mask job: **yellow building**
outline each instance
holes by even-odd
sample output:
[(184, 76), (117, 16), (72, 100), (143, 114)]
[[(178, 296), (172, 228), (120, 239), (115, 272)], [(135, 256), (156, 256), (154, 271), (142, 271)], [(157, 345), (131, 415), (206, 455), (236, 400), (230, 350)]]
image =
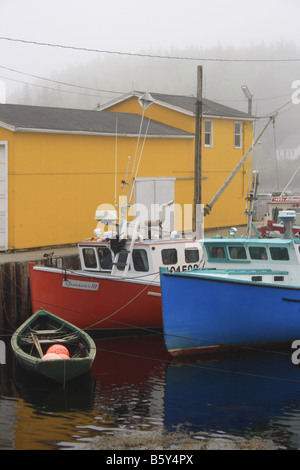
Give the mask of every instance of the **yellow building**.
[[(202, 113), (202, 192), (201, 201), (204, 205), (208, 204), (252, 144), (253, 136), (253, 116), (248, 114), (203, 98)], [(154, 93), (131, 92), (101, 107), (101, 110), (144, 114), (144, 118), (149, 118), (185, 131), (195, 135), (195, 117), (196, 101), (195, 97), (173, 95)], [(249, 180), (249, 170), (250, 164), (248, 160), (230, 184), (204, 221), (205, 228), (225, 227), (232, 225), (244, 225), (247, 221), (244, 214)], [(173, 148), (165, 155), (160, 164), (161, 174), (175, 177), (175, 200), (182, 205), (192, 203), (194, 195), (194, 140), (193, 147), (187, 160), (183, 155), (179, 155), (180, 162), (173, 153)], [(143, 110), (138, 101), (144, 98), (149, 100), (147, 109)], [(148, 176), (156, 176), (158, 168), (152, 167)]]
[[(93, 111), (20, 105), (0, 104), (0, 251), (68, 244), (92, 236), (96, 223), (94, 219), (95, 211), (100, 204), (115, 205), (123, 191), (120, 187), (120, 180), (125, 179), (129, 161), (129, 176), (134, 162), (138, 171), (134, 173), (135, 183), (132, 202), (142, 203), (145, 196), (151, 202), (161, 203), (173, 199), (180, 206), (193, 204), (194, 140), (194, 115), (192, 109), (194, 99), (189, 97), (191, 109), (187, 110), (183, 104), (185, 97), (168, 97), (174, 100), (178, 99), (178, 105), (168, 103), (166, 94), (161, 101), (157, 99), (145, 110), (144, 117), (138, 99), (141, 94), (131, 94), (110, 105), (107, 111)], [(247, 115), (205, 100), (204, 109), (210, 103), (210, 111), (220, 110), (214, 114), (203, 113), (203, 203), (207, 202), (223, 182), (250, 145), (252, 140), (252, 119)], [(246, 165), (204, 222), (206, 227), (225, 226), (245, 223), (244, 211), (248, 177)], [(175, 219), (175, 229), (179, 224)], [(183, 228), (191, 229), (188, 224)]]

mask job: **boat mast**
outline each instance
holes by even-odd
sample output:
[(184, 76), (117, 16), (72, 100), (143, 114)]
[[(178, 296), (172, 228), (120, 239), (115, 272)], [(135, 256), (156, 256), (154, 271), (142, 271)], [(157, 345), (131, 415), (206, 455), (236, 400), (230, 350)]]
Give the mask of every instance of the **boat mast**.
[[(251, 231), (253, 227), (254, 204), (254, 203), (257, 198), (257, 191), (259, 183), (259, 175), (257, 171), (253, 171), (253, 185), (249, 195), (246, 199), (247, 201), (247, 208), (244, 214), (248, 216), (247, 230), (246, 237), (246, 238), (250, 238), (251, 234)], [(249, 203), (249, 208), (248, 206)]]

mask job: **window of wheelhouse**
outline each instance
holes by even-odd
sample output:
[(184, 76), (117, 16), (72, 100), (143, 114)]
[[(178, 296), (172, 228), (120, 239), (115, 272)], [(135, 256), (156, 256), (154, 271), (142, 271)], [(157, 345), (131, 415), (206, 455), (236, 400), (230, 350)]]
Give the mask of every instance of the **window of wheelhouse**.
[(223, 246), (207, 246), (209, 257), (213, 259), (223, 259), (223, 260), (227, 258), (226, 256), (225, 247)]
[(249, 247), (249, 250), (251, 259), (258, 260), (264, 260), (268, 259), (268, 257), (267, 252), (265, 247)]
[(98, 266), (97, 261), (96, 252), (94, 248), (88, 248), (83, 248), (82, 251), (83, 258), (84, 264), (86, 269), (97, 269)]
[(199, 250), (196, 248), (186, 248), (185, 251), (185, 262), (188, 263), (197, 263), (199, 260)]
[(289, 256), (288, 249), (285, 247), (271, 247), (270, 250), (272, 260), (283, 261), (285, 261), (289, 260)]
[(98, 247), (97, 252), (98, 250), (98, 255), (101, 269), (104, 270), (111, 270), (112, 268), (112, 256), (111, 252), (108, 247), (102, 246), (104, 247), (100, 246), (102, 247)]
[(171, 249), (163, 249), (161, 253), (162, 259), (162, 263), (165, 265), (177, 264), (178, 260), (177, 254), (177, 250), (173, 248)]
[(149, 266), (147, 253), (145, 249), (133, 249), (132, 256), (133, 264), (135, 271), (144, 272), (150, 271), (149, 270)]
[(230, 246), (228, 247), (230, 256), (231, 259), (236, 260), (246, 260), (247, 258), (247, 254), (245, 249), (243, 246), (235, 245), (234, 246)]

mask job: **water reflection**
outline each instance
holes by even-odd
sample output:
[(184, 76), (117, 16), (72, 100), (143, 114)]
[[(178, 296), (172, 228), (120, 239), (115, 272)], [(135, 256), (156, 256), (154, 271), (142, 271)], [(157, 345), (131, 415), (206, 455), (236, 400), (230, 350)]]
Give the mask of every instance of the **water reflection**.
[[(160, 335), (143, 336), (96, 339), (97, 354), (91, 372), (67, 383), (64, 390), (60, 384), (51, 383), (45, 379), (37, 379), (26, 373), (10, 358), (1, 377), (1, 389), (0, 410), (4, 412), (0, 416), (0, 448), (31, 449), (47, 449), (71, 447), (79, 448), (91, 438), (102, 433), (112, 433), (124, 428), (141, 429), (162, 425), (162, 415), (165, 369), (169, 358)], [(7, 422), (10, 422), (11, 437), (7, 439)], [(7, 402), (11, 405), (7, 412)]]
[(117, 436), (123, 430), (150, 430), (164, 427), (171, 430), (181, 425), (189, 431), (219, 435), (223, 438), (225, 432), (233, 436), (270, 438), (280, 446), (292, 449), (299, 447), (300, 424), (300, 370), (292, 364), (290, 350), (285, 350), (275, 354), (266, 352), (229, 355), (222, 357), (196, 359), (181, 361), (171, 359), (167, 352), (161, 335), (96, 339), (97, 353), (91, 372), (68, 383), (63, 390), (59, 384), (50, 386), (48, 381), (34, 379), (17, 367), (7, 349), (8, 363), (1, 370), (0, 427), (0, 449), (40, 449), (79, 448), (95, 436), (106, 434)]
[(197, 432), (211, 432), (227, 433), (231, 435), (249, 437), (259, 436), (266, 439), (270, 439), (284, 448), (298, 448), (300, 435), (300, 370), (291, 363), (291, 354), (288, 348), (275, 353), (257, 352), (230, 355), (225, 358), (206, 361), (196, 360), (184, 363), (174, 362), (168, 366), (166, 376), (166, 386), (164, 402), (166, 427), (171, 428), (176, 424), (186, 423), (187, 428)]
[(140, 336), (125, 338), (108, 338), (97, 342), (97, 358), (93, 365), (92, 371), (96, 382), (96, 390), (94, 408), (97, 412), (97, 428), (103, 430), (118, 427), (137, 429), (151, 428), (152, 425), (162, 424), (163, 399), (165, 370), (169, 357), (160, 335), (152, 335), (150, 336)]

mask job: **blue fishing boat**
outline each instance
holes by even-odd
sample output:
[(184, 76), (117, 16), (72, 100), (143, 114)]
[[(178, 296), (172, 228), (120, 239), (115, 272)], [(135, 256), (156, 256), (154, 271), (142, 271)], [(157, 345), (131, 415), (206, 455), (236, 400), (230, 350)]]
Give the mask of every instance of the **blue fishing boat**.
[[(171, 355), (175, 356), (231, 348), (229, 347), (284, 342), (300, 338), (300, 238), (283, 238), (265, 239), (263, 238), (215, 238), (203, 240), (204, 254), (203, 267), (184, 272), (170, 272), (165, 268), (161, 268), (161, 285), (164, 335), (167, 348)], [(286, 224), (286, 234), (289, 236), (293, 213), (281, 214)]]

